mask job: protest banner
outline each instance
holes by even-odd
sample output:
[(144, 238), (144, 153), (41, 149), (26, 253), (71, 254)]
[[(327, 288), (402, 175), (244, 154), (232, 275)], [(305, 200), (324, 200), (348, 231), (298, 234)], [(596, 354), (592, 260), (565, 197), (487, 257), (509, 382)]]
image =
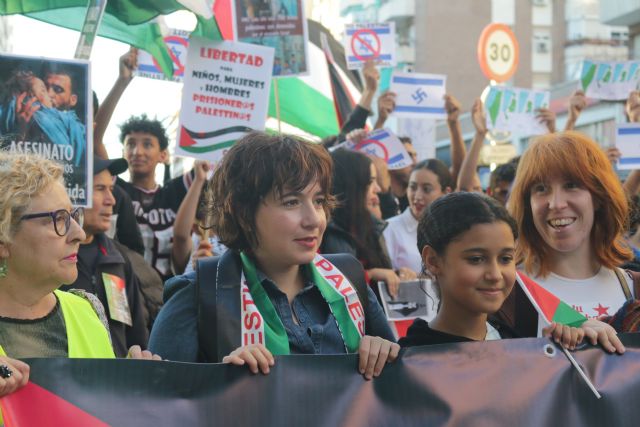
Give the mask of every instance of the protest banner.
[(444, 96), (446, 92), (446, 76), (442, 75), (428, 74), (394, 72), (391, 78), (391, 83), (390, 90), (396, 93), (396, 107), (393, 113), (396, 117), (419, 117), (425, 119), (439, 119), (446, 118), (446, 112), (444, 108)]
[(0, 102), (0, 149), (14, 152), (38, 154), (46, 158), (60, 162), (64, 168), (64, 178), (67, 191), (74, 206), (90, 207), (92, 199), (93, 166), (92, 117), (92, 94), (90, 86), (90, 66), (88, 61), (80, 60), (65, 60), (8, 55), (2, 54), (0, 58), (0, 79), (2, 98)]
[(430, 279), (417, 279), (409, 281), (402, 281), (398, 289), (398, 294), (394, 299), (388, 292), (387, 287), (385, 282), (378, 282), (378, 288), (385, 314), (389, 321), (404, 320), (408, 320), (419, 318), (429, 321), (434, 318), (437, 313), (439, 298)]
[(169, 80), (177, 82), (182, 82), (186, 63), (186, 59), (189, 41), (189, 32), (177, 29), (170, 29), (169, 34), (163, 38), (172, 61), (174, 73), (172, 78), (168, 79), (160, 67), (156, 59), (148, 52), (140, 50), (138, 54), (138, 67), (135, 73), (138, 76), (155, 79), (164, 80)]
[(378, 129), (368, 134), (365, 139), (356, 144), (347, 140), (346, 148), (375, 156), (385, 160), (390, 170), (401, 169), (411, 165), (411, 159), (401, 141), (388, 129)]
[(624, 123), (620, 124), (617, 124), (616, 135), (616, 140), (615, 144), (621, 154), (621, 155), (617, 162), (617, 168), (621, 170), (631, 170), (640, 169), (640, 124), (636, 123)]
[(252, 130), (263, 130), (266, 122), (271, 76), (270, 71), (273, 64), (273, 49), (269, 47), (226, 41), (213, 42), (196, 37), (191, 37), (188, 54), (189, 60), (185, 68), (184, 84), (176, 155), (199, 158), (215, 162), (220, 160), (228, 148), (237, 140)]
[(625, 100), (630, 92), (636, 89), (640, 80), (640, 61), (633, 61), (613, 62), (585, 60), (582, 64), (578, 88), (584, 91), (586, 96), (591, 98), (607, 100)]
[(272, 73), (274, 77), (308, 75), (309, 71), (308, 48), (308, 32), (304, 0), (269, 0), (259, 1), (231, 0), (233, 8), (232, 16), (234, 40), (241, 42), (271, 47), (274, 51), (274, 55)]
[(365, 23), (347, 24), (345, 27), (345, 35), (344, 46), (348, 69), (358, 69), (362, 68), (367, 60), (371, 60), (375, 61), (377, 66), (384, 67), (392, 67), (396, 65), (395, 41), (395, 22), (387, 22), (389, 23), (369, 24)]
[(540, 123), (536, 117), (538, 108), (549, 108), (550, 93), (547, 91), (540, 91), (509, 87), (491, 86), (484, 103), (486, 112), (487, 128), (491, 131), (511, 132), (521, 135), (538, 135), (547, 133), (548, 129), (544, 124)]
[(303, 355), (277, 356), (268, 375), (254, 375), (245, 367), (226, 364), (198, 364), (142, 360), (30, 359), (30, 383), (22, 390), (0, 399), (7, 427), (26, 426), (102, 426), (137, 427), (179, 425), (184, 426), (398, 426), (494, 425), (499, 426), (635, 426), (640, 415), (636, 392), (640, 387), (640, 334), (621, 334), (621, 339), (627, 349), (624, 355), (610, 355), (598, 347), (587, 345), (572, 353), (593, 381), (603, 398), (596, 398), (562, 352), (551, 340), (544, 338), (511, 339), (415, 347), (403, 350), (400, 361), (387, 364), (379, 377), (367, 382), (356, 370), (358, 354), (313, 356)]

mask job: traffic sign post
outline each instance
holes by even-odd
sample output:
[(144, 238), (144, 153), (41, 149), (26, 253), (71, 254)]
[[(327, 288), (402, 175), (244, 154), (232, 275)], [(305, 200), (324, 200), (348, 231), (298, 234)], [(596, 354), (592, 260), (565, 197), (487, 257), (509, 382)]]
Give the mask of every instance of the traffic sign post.
[(519, 48), (517, 40), (513, 32), (506, 24), (494, 23), (485, 27), (479, 39), (477, 49), (478, 60), (481, 68), (486, 77), (497, 82), (504, 82), (510, 79), (517, 69), (519, 58)]

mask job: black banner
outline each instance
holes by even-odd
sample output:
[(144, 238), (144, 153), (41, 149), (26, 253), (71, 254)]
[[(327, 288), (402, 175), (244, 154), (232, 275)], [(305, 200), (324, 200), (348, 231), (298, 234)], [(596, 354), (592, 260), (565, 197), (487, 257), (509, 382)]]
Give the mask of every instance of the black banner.
[(624, 355), (610, 355), (598, 348), (587, 346), (573, 354), (602, 396), (598, 400), (561, 350), (545, 339), (526, 339), (441, 345), (407, 349), (400, 360), (387, 366), (379, 378), (367, 382), (356, 370), (358, 356), (279, 356), (269, 375), (252, 375), (246, 368), (219, 364), (195, 364), (130, 360), (31, 359), (31, 386), (2, 400), (7, 426), (181, 426), (414, 426), (470, 425), (475, 426), (543, 426), (560, 425), (589, 426), (636, 426), (640, 417), (640, 337), (637, 333), (621, 336), (628, 350)]

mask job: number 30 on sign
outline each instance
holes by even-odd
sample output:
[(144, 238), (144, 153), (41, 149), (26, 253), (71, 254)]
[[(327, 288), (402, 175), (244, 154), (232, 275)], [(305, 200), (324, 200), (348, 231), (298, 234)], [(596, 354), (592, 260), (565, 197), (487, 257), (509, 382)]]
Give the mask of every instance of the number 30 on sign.
[(504, 82), (510, 79), (516, 71), (518, 65), (519, 51), (518, 43), (514, 34), (506, 24), (495, 23), (487, 26), (483, 31), (478, 42), (477, 53), (480, 66), (483, 72), (488, 78), (497, 82)]

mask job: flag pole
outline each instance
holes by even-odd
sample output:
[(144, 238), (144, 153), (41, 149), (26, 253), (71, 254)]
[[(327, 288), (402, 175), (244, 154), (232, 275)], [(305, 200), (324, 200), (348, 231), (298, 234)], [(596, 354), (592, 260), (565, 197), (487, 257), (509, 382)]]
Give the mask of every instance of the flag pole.
[[(548, 319), (546, 315), (536, 300), (532, 295), (520, 276), (520, 273), (516, 273), (516, 280), (544, 322), (547, 326), (552, 323), (552, 319)], [(565, 347), (558, 343), (562, 350), (573, 366), (578, 372), (594, 394), (598, 400), (602, 397), (600, 394), (574, 358)]]
[(281, 125), (280, 104), (279, 99), (278, 78), (274, 78), (274, 96), (275, 98), (276, 116), (278, 124), (278, 133), (282, 134)]
[(598, 400), (602, 397), (591, 381), (586, 375), (582, 368), (578, 364), (574, 358), (564, 346), (560, 345), (564, 353), (571, 363), (581, 376), (591, 390)]
[(94, 41), (96, 36), (107, 4), (107, 0), (92, 0), (87, 7), (87, 10), (84, 22), (75, 52), (74, 58), (89, 60)]

